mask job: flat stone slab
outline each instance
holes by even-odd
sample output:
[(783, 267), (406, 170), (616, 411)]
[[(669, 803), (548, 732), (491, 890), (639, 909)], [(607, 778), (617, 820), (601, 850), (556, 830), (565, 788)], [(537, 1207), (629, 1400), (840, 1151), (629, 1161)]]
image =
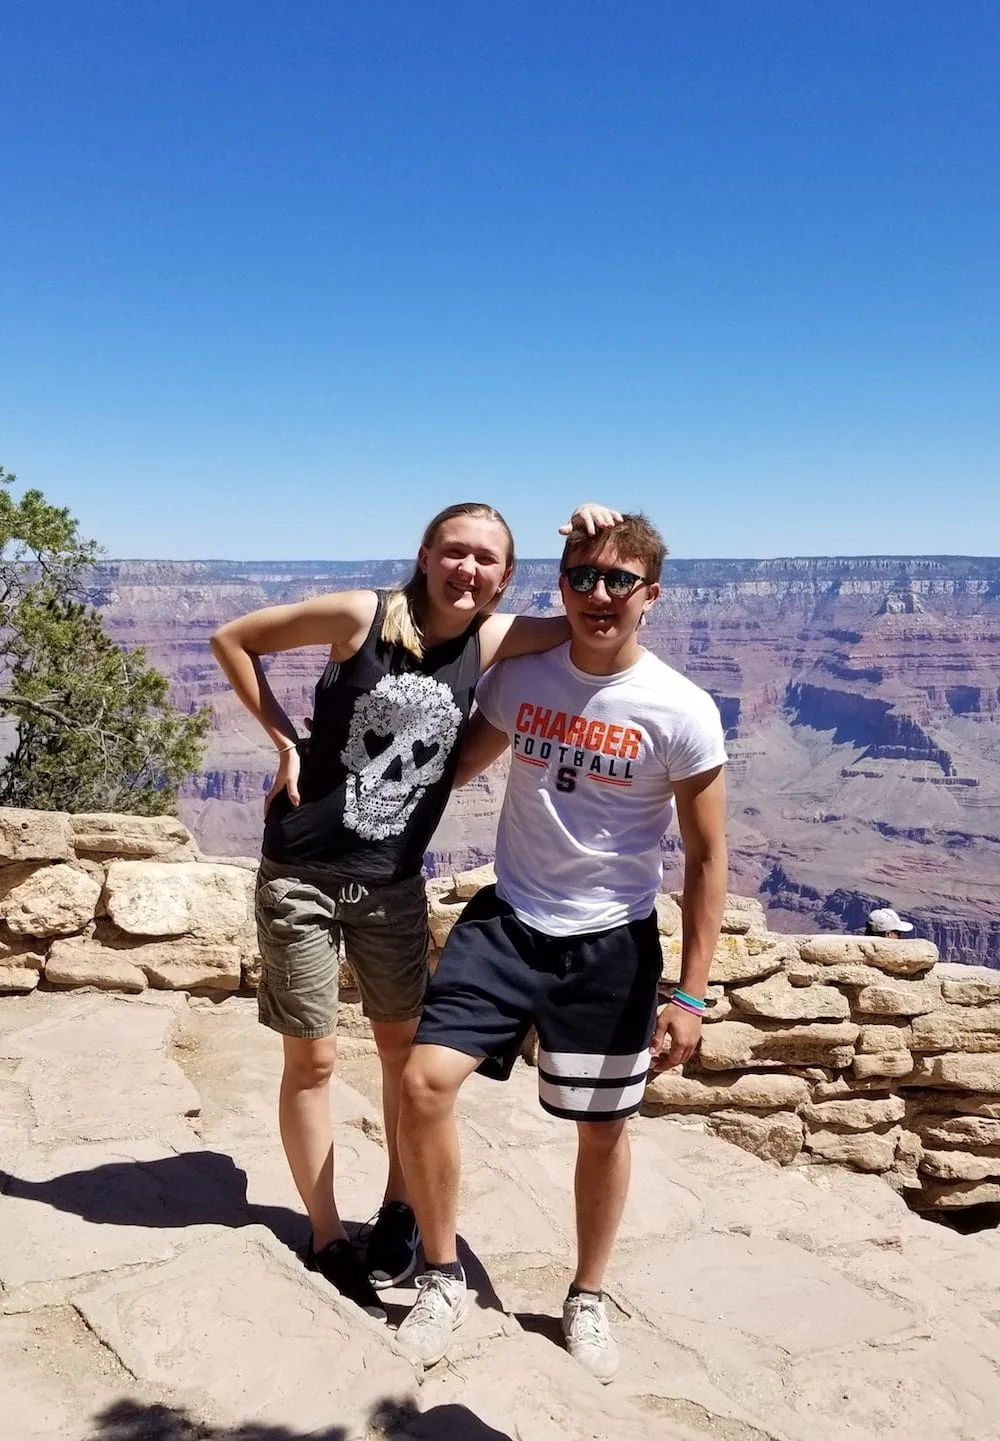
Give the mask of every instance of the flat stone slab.
[(19, 1058), (44, 1058), (53, 1062), (75, 1057), (123, 1055), (164, 1052), (174, 1026), (177, 1008), (185, 1004), (184, 998), (164, 998), (169, 1004), (148, 1004), (138, 999), (129, 1001), (93, 995), (78, 996), (38, 995), (22, 999), (21, 1003), (5, 999), (0, 1012), (14, 1012), (0, 1032), (0, 1056)]
[(92, 1441), (115, 1433), (105, 1432), (97, 1419), (132, 1395), (134, 1383), (71, 1307), (49, 1307), (34, 1315), (0, 1316), (0, 1373), (3, 1389), (3, 1433), (7, 1441)]
[[(0, 1279), (6, 1292), (31, 1284), (61, 1280), (169, 1258), (196, 1233), (188, 1228), (232, 1224), (238, 1217), (239, 1178), (228, 1158), (202, 1155), (179, 1156), (155, 1140), (141, 1140), (129, 1143), (83, 1145), (32, 1151), (11, 1162), (2, 1199), (3, 1223), (0, 1227)], [(228, 1189), (225, 1183), (226, 1166), (233, 1175)]]
[[(555, 1219), (529, 1195), (504, 1166), (500, 1156), (493, 1165), (466, 1151), (463, 1160), (459, 1213), (459, 1230), (475, 1253), (483, 1257), (514, 1252), (526, 1255), (571, 1256), (571, 1230)], [(564, 1219), (572, 1226), (572, 1212), (567, 1204)]]
[(112, 1066), (104, 1056), (84, 1055), (60, 1067), (36, 1063), (26, 1073), (31, 1102), (39, 1121), (35, 1137), (42, 1143), (114, 1140), (143, 1137), (176, 1138), (184, 1119), (199, 1115), (200, 1097), (177, 1063), (163, 1054), (143, 1052), (120, 1055)]
[(364, 1435), (371, 1413), (386, 1402), (414, 1404), (418, 1387), (413, 1367), (393, 1348), (388, 1332), (307, 1271), (263, 1230), (256, 1228), (199, 1244), (159, 1268), (111, 1281), (76, 1298), (75, 1302), (88, 1324), (134, 1376), (145, 1383), (192, 1396), (200, 1412), (219, 1425), (256, 1423), (288, 1428), (289, 1436), (306, 1436), (313, 1430), (343, 1428), (345, 1437)]
[(1000, 1382), (993, 1367), (955, 1338), (918, 1337), (879, 1351), (878, 1364), (859, 1368), (854, 1350), (838, 1355), (800, 1357), (794, 1361), (785, 1377), (785, 1397), (807, 1424), (814, 1425), (817, 1418), (838, 1414), (840, 1436), (877, 1436), (882, 1441), (916, 1441), (916, 1437), (936, 1441), (993, 1441), (1000, 1436)]
[(431, 1372), (422, 1388), (420, 1405), (425, 1415), (407, 1422), (404, 1434), (408, 1441), (525, 1441), (635, 1441), (638, 1436), (654, 1441), (693, 1441), (691, 1431), (640, 1413), (617, 1387), (603, 1387), (583, 1372), (567, 1355), (540, 1335), (524, 1333), (496, 1340), (489, 1350), (489, 1367), (466, 1365)]
[[(637, 1183), (631, 1187), (619, 1236), (622, 1243), (643, 1238), (668, 1237), (674, 1240), (704, 1225), (710, 1204), (702, 1187), (673, 1162), (651, 1135), (636, 1129), (630, 1134), (633, 1174)], [(576, 1151), (575, 1127), (563, 1125), (561, 1140), (533, 1148), (524, 1157), (523, 1182), (540, 1201), (546, 1211), (555, 1216), (568, 1236), (574, 1235), (573, 1180)]]
[(680, 1241), (672, 1247), (634, 1253), (630, 1264), (615, 1267), (618, 1285), (649, 1317), (657, 1317), (668, 1307), (674, 1318), (709, 1319), (719, 1330), (719, 1345), (726, 1346), (725, 1332), (738, 1333), (795, 1354), (892, 1337), (911, 1325), (911, 1314), (852, 1285), (819, 1258), (787, 1242), (734, 1235), (708, 1235)]

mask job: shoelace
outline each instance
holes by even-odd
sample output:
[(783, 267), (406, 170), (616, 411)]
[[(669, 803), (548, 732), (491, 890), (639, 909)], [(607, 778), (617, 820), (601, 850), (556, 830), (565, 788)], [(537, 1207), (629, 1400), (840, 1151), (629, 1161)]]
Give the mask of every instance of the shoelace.
[(610, 1337), (606, 1315), (600, 1302), (577, 1298), (578, 1302), (573, 1315), (573, 1329), (578, 1332), (578, 1340), (585, 1342), (604, 1342)]
[(380, 1217), (382, 1208), (380, 1208), (373, 1216), (359, 1227), (356, 1236), (356, 1243), (360, 1245), (367, 1243)]
[(428, 1272), (418, 1278), (419, 1293), (407, 1319), (421, 1319), (428, 1318), (435, 1319), (439, 1315), (442, 1307), (451, 1307), (447, 1284), (452, 1278), (436, 1272)]

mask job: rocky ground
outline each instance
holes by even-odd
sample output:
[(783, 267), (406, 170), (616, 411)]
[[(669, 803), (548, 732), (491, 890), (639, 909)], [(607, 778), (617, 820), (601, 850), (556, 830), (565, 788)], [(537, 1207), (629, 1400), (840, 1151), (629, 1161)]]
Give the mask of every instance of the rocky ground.
[[(637, 1435), (681, 1441), (983, 1441), (1000, 1436), (1000, 1253), (991, 1232), (965, 1237), (918, 1218), (879, 1180), (824, 1166), (780, 1171), (700, 1130), (658, 1117), (636, 1120), (634, 1188), (608, 1287), (624, 1361), (618, 1382), (601, 1389), (559, 1347), (557, 1321), (573, 1255), (569, 1185), (573, 1135), (537, 1109), (534, 1073), (521, 1066), (506, 1088), (474, 1079), (465, 1093), (462, 1124), (465, 1165), (462, 1225), (477, 1305), (450, 1358), (420, 1378), (393, 1349), (391, 1336), (302, 1270), (295, 1253), (306, 1229), (281, 1156), (274, 1116), (280, 1043), (256, 1025), (252, 999), (213, 1001), (160, 992), (131, 996), (38, 992), (0, 1000), (0, 1356), (6, 1441), (342, 1441), (352, 1437), (438, 1438), (442, 1441), (630, 1441)], [(345, 1216), (362, 1222), (377, 1208), (385, 1164), (377, 1108), (377, 1062), (366, 1039), (347, 1036), (333, 1102), (339, 1126), (338, 1187)], [(394, 1323), (409, 1297), (390, 1292)]]

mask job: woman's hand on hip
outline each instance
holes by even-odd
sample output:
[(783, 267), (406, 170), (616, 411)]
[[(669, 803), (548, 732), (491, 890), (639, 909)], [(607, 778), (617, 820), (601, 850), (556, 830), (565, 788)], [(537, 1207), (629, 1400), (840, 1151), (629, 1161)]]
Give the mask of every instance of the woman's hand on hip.
[(265, 798), (264, 805), (265, 819), (274, 799), (282, 790), (286, 790), (292, 806), (297, 807), (300, 802), (298, 785), (301, 761), (297, 748), (288, 748), (279, 754), (277, 770), (272, 785)]

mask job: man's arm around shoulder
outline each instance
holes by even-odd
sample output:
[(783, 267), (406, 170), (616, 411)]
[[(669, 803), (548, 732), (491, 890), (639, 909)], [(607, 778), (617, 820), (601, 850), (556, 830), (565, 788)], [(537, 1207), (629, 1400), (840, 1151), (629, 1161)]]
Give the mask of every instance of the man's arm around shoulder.
[[(679, 989), (698, 1000), (704, 999), (713, 954), (718, 941), (727, 888), (728, 862), (725, 830), (726, 807), (724, 767), (718, 766), (674, 785), (676, 811), (685, 854), (682, 912), (683, 934)], [(670, 1003), (661, 1010), (651, 1048), (653, 1071), (661, 1071), (683, 1065), (695, 1051), (701, 1036), (701, 1017)]]
[(509, 745), (509, 736), (503, 731), (498, 729), (487, 721), (482, 711), (478, 710), (472, 717), (461, 747), (453, 788), (463, 786), (500, 757)]

